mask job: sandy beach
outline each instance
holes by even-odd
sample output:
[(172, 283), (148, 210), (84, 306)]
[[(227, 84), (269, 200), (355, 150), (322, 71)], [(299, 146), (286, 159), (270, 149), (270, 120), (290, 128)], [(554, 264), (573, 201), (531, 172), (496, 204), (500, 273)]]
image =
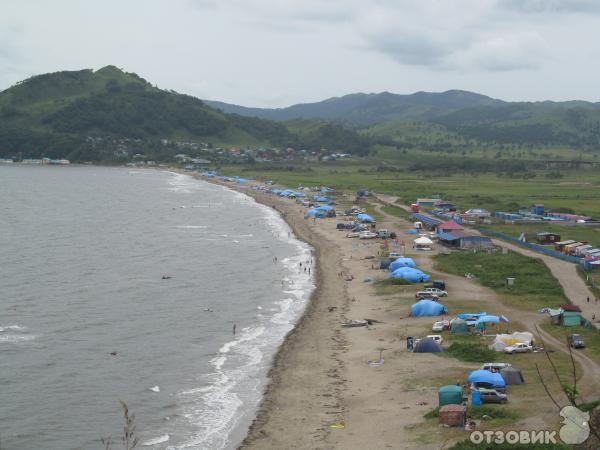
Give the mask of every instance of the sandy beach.
[[(441, 385), (464, 382), (465, 374), (479, 365), (428, 354), (414, 354), (406, 351), (405, 337), (430, 335), (434, 317), (408, 318), (410, 306), (414, 301), (415, 286), (397, 287), (392, 294), (377, 293), (372, 281), (387, 278), (387, 271), (377, 270), (381, 241), (349, 239), (334, 226), (339, 219), (304, 219), (305, 210), (293, 201), (254, 190), (249, 187), (223, 184), (252, 196), (259, 202), (276, 209), (289, 224), (298, 238), (312, 245), (315, 250), (317, 287), (303, 316), (286, 338), (276, 355), (269, 376), (269, 383), (254, 421), (240, 449), (356, 449), (373, 448), (433, 449), (447, 448), (457, 441), (468, 438), (468, 431), (438, 427), (437, 421), (425, 422), (423, 415), (437, 405), (437, 390)], [(400, 240), (406, 242), (406, 255), (414, 258), (418, 265), (436, 278), (444, 278), (453, 298), (460, 298), (462, 303), (495, 312), (501, 302), (496, 293), (474, 281), (434, 271), (431, 253), (417, 252), (411, 247), (412, 237), (406, 233), (410, 223), (386, 214), (373, 202), (382, 219), (377, 227), (396, 231)], [(518, 421), (517, 428), (553, 428), (557, 422), (557, 415), (548, 399), (540, 394), (536, 405), (529, 406), (532, 414)], [(343, 328), (340, 323), (346, 319), (367, 319), (378, 321), (371, 327)], [(519, 316), (522, 323), (533, 326), (540, 318), (502, 306), (503, 313)], [(596, 384), (592, 364), (583, 376), (594, 390)], [(511, 403), (527, 409), (526, 399), (511, 398)], [(381, 352), (384, 364), (368, 364), (379, 359)]]

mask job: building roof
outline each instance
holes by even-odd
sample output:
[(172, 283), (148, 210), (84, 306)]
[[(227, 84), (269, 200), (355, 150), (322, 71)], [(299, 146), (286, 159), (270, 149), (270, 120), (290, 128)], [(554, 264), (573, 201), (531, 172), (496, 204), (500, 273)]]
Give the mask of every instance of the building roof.
[(559, 307), (564, 311), (577, 312), (581, 312), (581, 310), (578, 306), (570, 304), (564, 304)]
[(463, 230), (464, 228), (456, 222), (453, 220), (449, 220), (447, 221), (442, 223), (438, 225), (438, 228), (444, 230)]
[(441, 223), (441, 221), (437, 219), (432, 218), (423, 214), (416, 213), (412, 215), (414, 219), (420, 221), (429, 225), (437, 225)]
[(451, 241), (458, 240), (459, 238), (450, 233), (442, 232), (441, 232), (437, 235), (440, 240), (445, 241)]

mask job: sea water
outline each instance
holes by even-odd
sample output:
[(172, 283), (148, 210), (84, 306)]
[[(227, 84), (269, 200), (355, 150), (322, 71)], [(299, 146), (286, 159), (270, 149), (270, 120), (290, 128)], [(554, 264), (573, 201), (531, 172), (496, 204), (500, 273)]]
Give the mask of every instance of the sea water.
[(276, 212), (237, 192), (184, 175), (165, 171), (92, 167), (31, 167), (14, 165), (0, 170), (0, 448), (19, 449), (103, 449), (101, 438), (111, 437), (118, 447), (123, 425), (120, 400), (124, 400), (135, 417), (141, 449), (205, 449), (234, 448), (243, 438), (253, 418), (266, 382), (267, 372), (276, 349), (301, 314), (313, 288), (311, 277), (303, 271), (311, 257), (311, 248), (296, 239)]

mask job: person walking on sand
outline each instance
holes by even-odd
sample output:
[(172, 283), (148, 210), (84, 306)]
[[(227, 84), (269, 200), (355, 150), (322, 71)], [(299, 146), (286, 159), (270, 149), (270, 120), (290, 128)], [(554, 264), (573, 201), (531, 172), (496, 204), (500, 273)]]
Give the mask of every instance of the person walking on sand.
[(235, 337), (236, 333), (236, 325), (234, 322), (233, 327), (233, 334)]

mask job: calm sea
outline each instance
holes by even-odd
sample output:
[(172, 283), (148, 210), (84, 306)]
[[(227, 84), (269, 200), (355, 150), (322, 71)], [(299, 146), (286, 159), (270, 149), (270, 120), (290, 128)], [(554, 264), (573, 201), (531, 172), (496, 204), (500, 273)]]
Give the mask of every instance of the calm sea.
[(135, 415), (142, 449), (203, 449), (234, 448), (243, 438), (259, 402), (272, 356), (303, 310), (314, 285), (299, 265), (310, 259), (310, 248), (297, 240), (276, 213), (241, 194), (187, 176), (163, 171), (91, 167), (0, 166), (0, 449), (103, 449), (100, 438), (111, 436), (119, 449), (123, 415), (118, 400), (124, 400)]

